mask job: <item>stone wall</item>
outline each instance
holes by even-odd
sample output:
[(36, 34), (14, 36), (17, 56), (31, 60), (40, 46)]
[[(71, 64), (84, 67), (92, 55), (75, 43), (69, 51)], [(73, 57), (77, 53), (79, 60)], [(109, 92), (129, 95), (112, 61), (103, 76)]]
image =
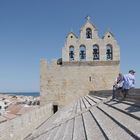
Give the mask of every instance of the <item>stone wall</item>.
[(52, 64), (48, 65), (46, 61), (42, 59), (41, 64), (41, 90), (40, 88), (41, 96), (41, 105), (52, 102), (54, 104), (58, 105), (59, 107), (63, 106), (76, 99), (82, 96), (87, 95), (90, 91), (101, 90), (107, 90), (112, 89), (112, 86), (115, 79), (119, 72), (119, 61), (112, 61), (103, 63), (99, 62), (93, 62), (97, 65), (93, 66), (95, 65), (92, 63), (87, 62), (87, 64), (85, 64), (65, 63), (61, 65), (57, 65), (57, 61), (53, 61)]
[(48, 104), (48, 105), (43, 106), (39, 108), (25, 114), (16, 118), (0, 124), (0, 140), (22, 140), (28, 135), (36, 128), (48, 118), (52, 115), (52, 104)]

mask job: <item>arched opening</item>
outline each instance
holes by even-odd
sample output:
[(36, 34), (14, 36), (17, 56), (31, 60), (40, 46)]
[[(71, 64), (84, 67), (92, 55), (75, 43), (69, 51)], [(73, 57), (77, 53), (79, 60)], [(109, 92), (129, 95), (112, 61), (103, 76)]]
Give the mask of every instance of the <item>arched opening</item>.
[(99, 46), (97, 45), (93, 45), (93, 60), (99, 60)]
[(86, 47), (83, 45), (81, 45), (80, 48), (80, 52), (79, 57), (80, 55), (80, 60), (86, 60)]
[(106, 59), (108, 60), (112, 60), (113, 58), (113, 52), (112, 45), (108, 44), (107, 46), (106, 44)]
[(69, 49), (69, 60), (72, 61), (74, 60), (74, 46), (70, 46)]
[(88, 39), (92, 39), (92, 30), (89, 28), (87, 28), (86, 31), (86, 38)]
[(58, 110), (58, 105), (53, 105), (53, 113), (55, 114)]

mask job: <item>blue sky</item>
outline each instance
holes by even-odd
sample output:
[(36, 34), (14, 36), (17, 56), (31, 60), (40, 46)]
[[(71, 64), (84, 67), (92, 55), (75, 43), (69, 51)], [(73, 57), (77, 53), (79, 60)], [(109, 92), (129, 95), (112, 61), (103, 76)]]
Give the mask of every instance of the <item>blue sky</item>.
[(57, 1), (51, 0), (0, 0), (0, 92), (29, 91), (39, 91), (40, 63), (40, 58), (45, 58), (49, 61), (53, 58), (61, 58), (61, 49), (64, 44), (66, 36), (72, 29), (78, 37), (81, 26), (85, 23), (85, 18), (88, 14), (91, 18), (91, 20), (98, 30), (99, 36), (102, 37), (106, 31), (110, 30), (114, 34), (117, 41), (120, 47), (121, 53), (121, 70), (123, 74), (127, 73), (129, 69), (135, 69), (137, 73), (136, 74), (136, 87), (140, 87), (140, 61), (139, 57), (140, 53), (140, 12), (140, 0), (72, 0), (61, 0)]

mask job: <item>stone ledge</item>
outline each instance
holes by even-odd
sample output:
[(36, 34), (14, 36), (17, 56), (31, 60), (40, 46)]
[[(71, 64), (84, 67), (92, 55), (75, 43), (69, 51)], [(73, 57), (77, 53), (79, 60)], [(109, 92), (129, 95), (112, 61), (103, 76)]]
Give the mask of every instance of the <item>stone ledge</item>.
[(62, 66), (109, 66), (116, 65), (120, 64), (120, 61), (76, 61), (72, 62), (64, 62), (63, 61)]

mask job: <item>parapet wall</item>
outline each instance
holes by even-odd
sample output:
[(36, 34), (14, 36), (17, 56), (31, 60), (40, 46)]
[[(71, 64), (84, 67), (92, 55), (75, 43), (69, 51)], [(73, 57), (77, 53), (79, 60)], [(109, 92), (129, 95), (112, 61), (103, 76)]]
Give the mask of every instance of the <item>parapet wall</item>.
[(52, 104), (48, 104), (46, 105), (41, 107), (25, 114), (14, 119), (0, 124), (0, 140), (22, 140), (26, 137), (36, 128), (46, 120), (52, 115)]
[(49, 103), (53, 103), (54, 105), (58, 105), (60, 108), (70, 103), (70, 102), (88, 94), (89, 94), (90, 91), (107, 90), (111, 90), (115, 79), (119, 72), (120, 68), (119, 63), (121, 62), (117, 61), (110, 61), (106, 62), (106, 61), (86, 62), (79, 62), (75, 63), (65, 62), (61, 65), (57, 65), (57, 61), (53, 61), (53, 63), (47, 65), (47, 61), (43, 60), (41, 62), (40, 88), (41, 98), (41, 105), (43, 105)]

